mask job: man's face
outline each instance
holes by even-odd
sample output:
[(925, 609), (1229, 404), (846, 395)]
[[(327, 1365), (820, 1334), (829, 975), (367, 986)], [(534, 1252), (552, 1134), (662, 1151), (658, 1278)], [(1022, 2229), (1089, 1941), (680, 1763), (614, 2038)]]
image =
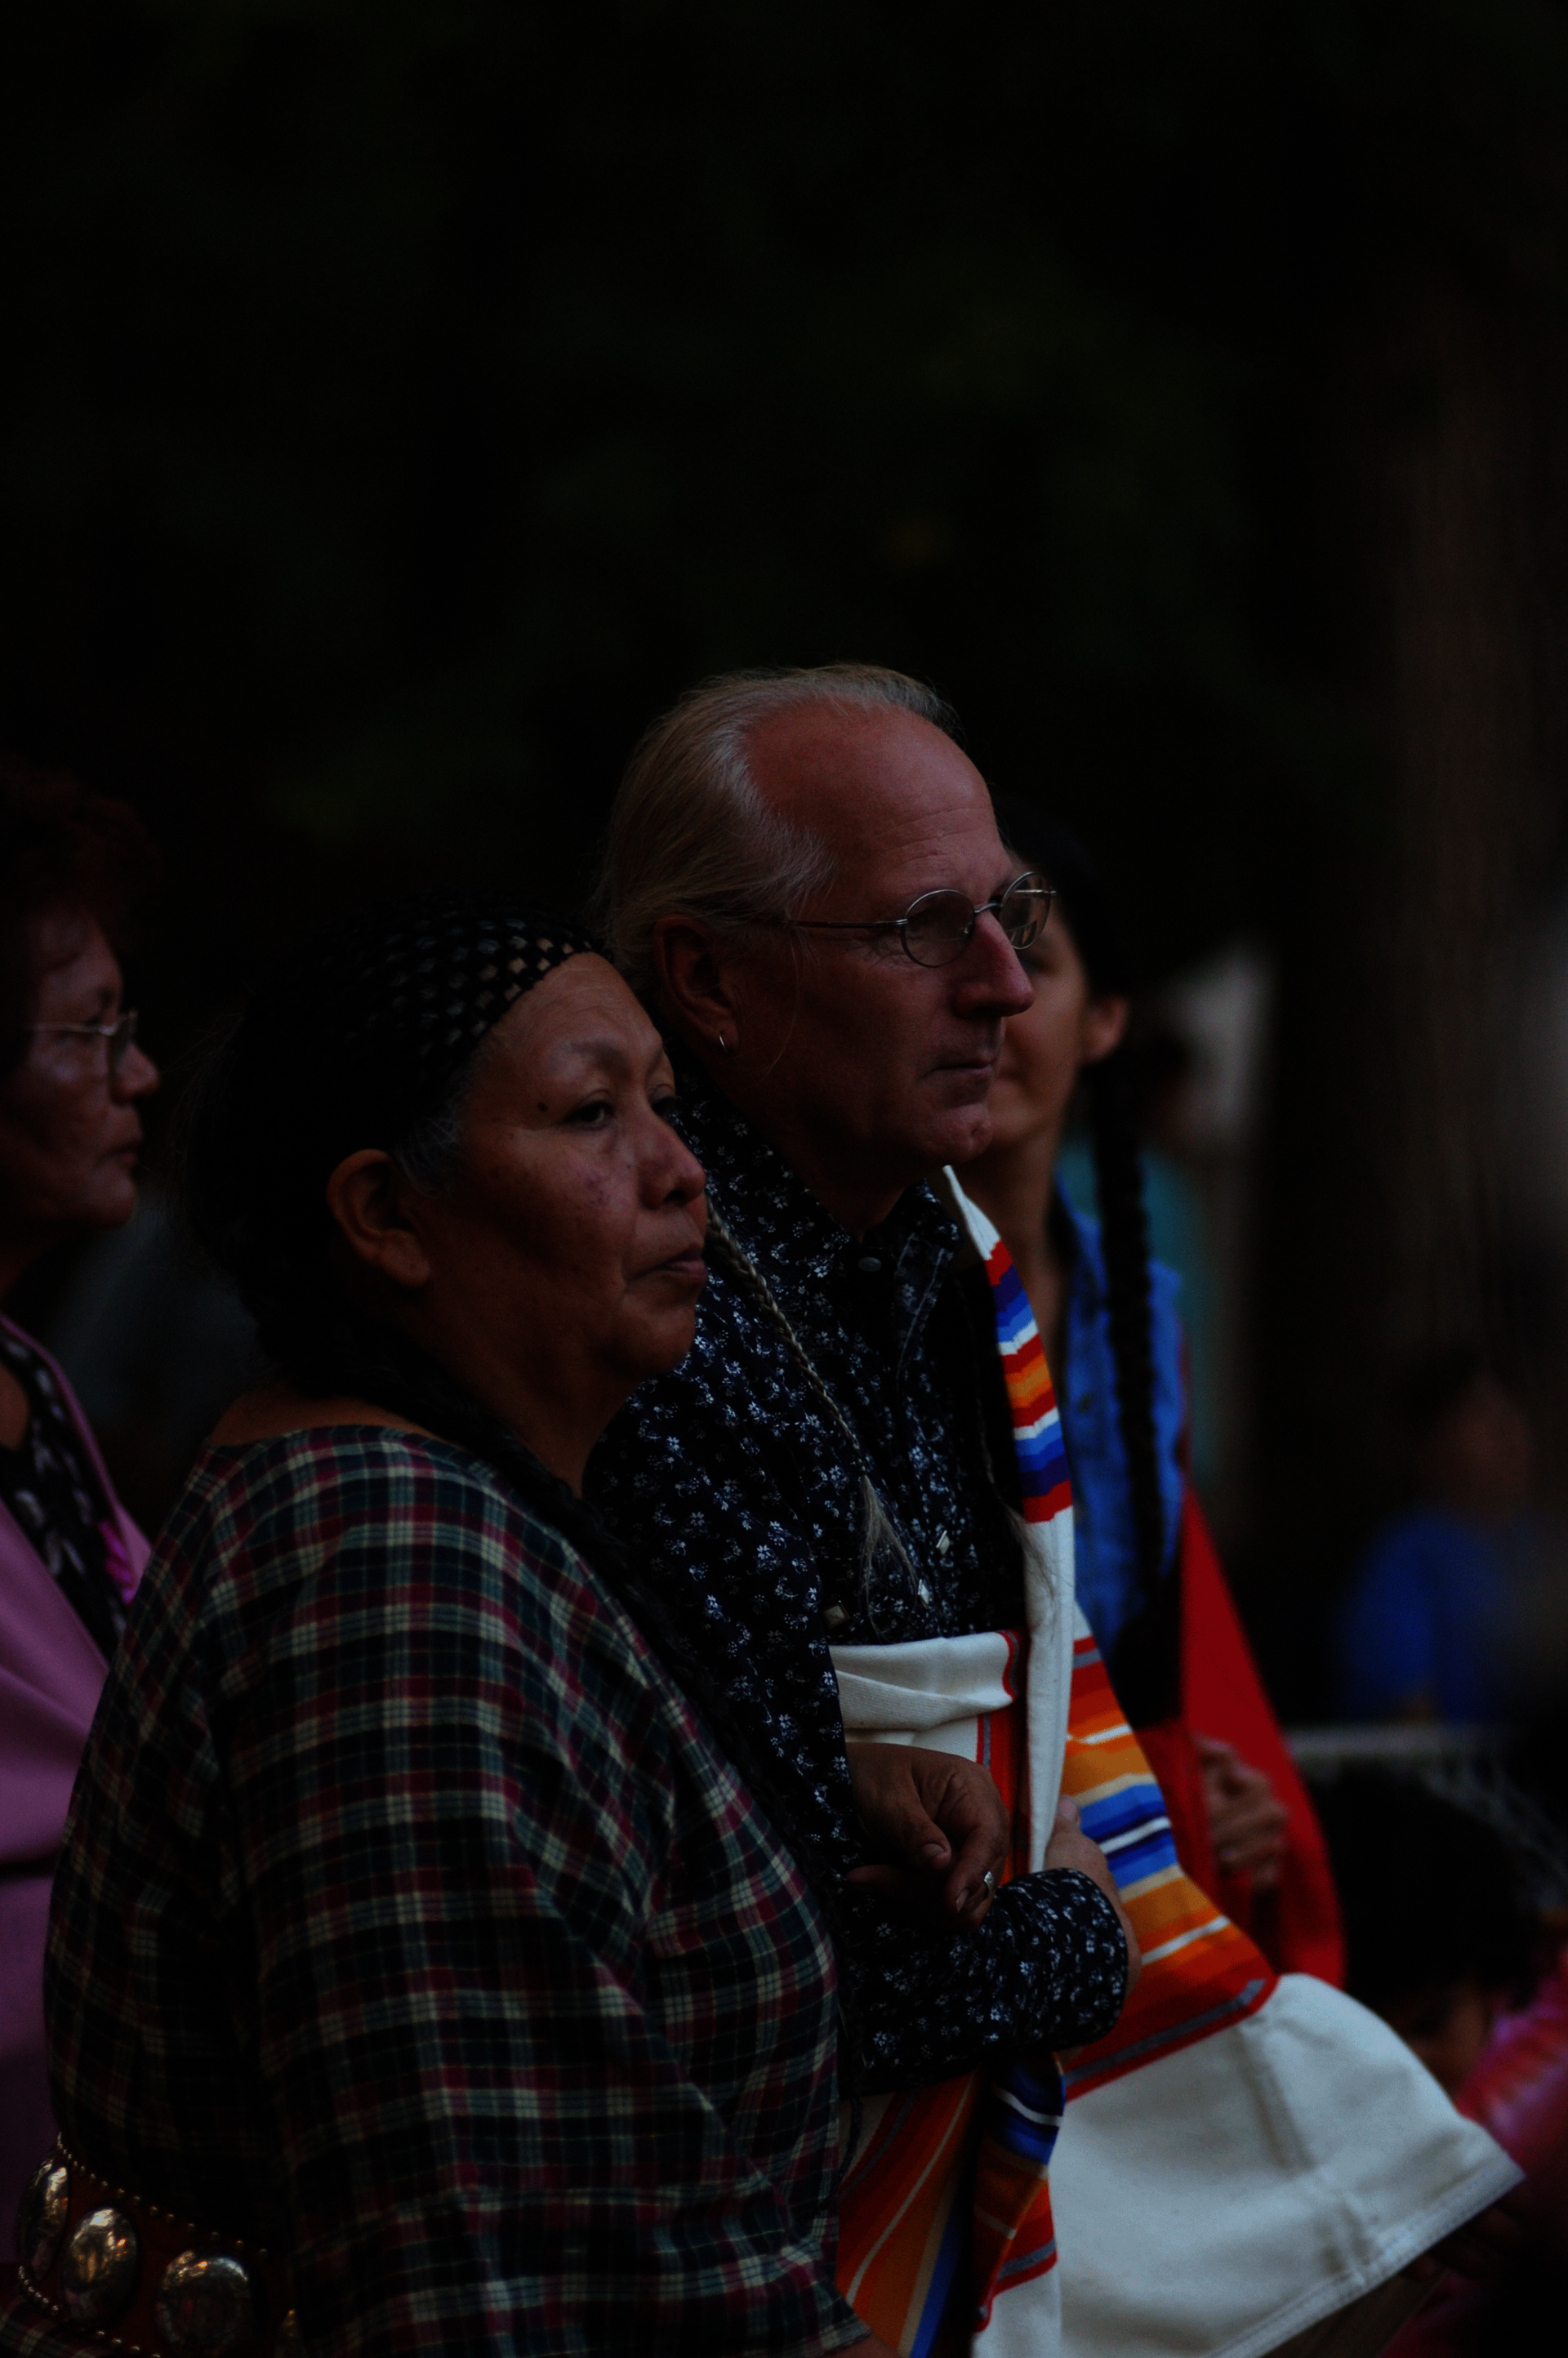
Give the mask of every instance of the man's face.
[[(963, 1163), (985, 1149), (991, 1132), (987, 1103), (1008, 1017), (1031, 1004), (1032, 982), (991, 914), (953, 963), (929, 969), (907, 956), (898, 933), (764, 931), (746, 937), (734, 968), (746, 1071), (764, 1077), (765, 1130), (786, 1153), (796, 1141), (834, 1164), (847, 1185), (895, 1194), (947, 1162)], [(1015, 871), (997, 833), (989, 795), (975, 767), (943, 732), (915, 717), (886, 712), (849, 717), (827, 706), (804, 708), (772, 719), (750, 741), (752, 775), (773, 806), (825, 842), (838, 865), (835, 880), (800, 916), (845, 921), (897, 918), (919, 893), (955, 887), (977, 905), (995, 896)]]

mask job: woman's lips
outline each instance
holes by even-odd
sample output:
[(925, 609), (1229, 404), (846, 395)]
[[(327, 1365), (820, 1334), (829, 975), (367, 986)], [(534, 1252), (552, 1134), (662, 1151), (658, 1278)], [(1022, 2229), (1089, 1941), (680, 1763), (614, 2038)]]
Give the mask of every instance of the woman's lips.
[(659, 1264), (658, 1273), (666, 1273), (686, 1280), (702, 1282), (706, 1281), (708, 1271), (704, 1255), (697, 1249)]
[(683, 1282), (702, 1283), (706, 1281), (708, 1271), (703, 1242), (695, 1238), (689, 1245), (647, 1270), (644, 1274), (651, 1276), (668, 1275)]

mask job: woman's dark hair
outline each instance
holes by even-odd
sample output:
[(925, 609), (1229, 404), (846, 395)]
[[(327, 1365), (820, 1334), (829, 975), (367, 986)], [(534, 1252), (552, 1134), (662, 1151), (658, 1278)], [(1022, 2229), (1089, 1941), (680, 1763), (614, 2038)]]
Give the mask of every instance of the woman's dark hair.
[(596, 947), (590, 936), (570, 924), (492, 893), (446, 892), (371, 907), (286, 961), (265, 981), (210, 1060), (188, 1106), (183, 1130), (184, 1203), (198, 1239), (234, 1283), (280, 1376), (308, 1395), (361, 1397), (469, 1452), (579, 1552), (617, 1595), (752, 1786), (827, 1905), (834, 1898), (778, 1789), (778, 1779), (712, 1671), (673, 1628), (658, 1600), (594, 1512), (443, 1365), (358, 1299), (339, 1277), (326, 1182), (345, 1157), (367, 1147), (387, 1152), (418, 1186), (437, 1191), (461, 1155), (463, 1109), (488, 1033), (521, 995), (568, 957)]
[[(1120, 1427), (1128, 1462), (1141, 1583), (1146, 1603), (1158, 1597), (1165, 1566), (1165, 1520), (1154, 1424), (1149, 1238), (1132, 1067), (1125, 1044), (1084, 1069), (1079, 1085), (1094, 1162)], [(1056, 889), (1051, 924), (1065, 924), (1095, 995), (1125, 995), (1130, 988), (1130, 965), (1113, 896), (1087, 852), (1065, 829), (1023, 804), (998, 799), (998, 819), (1002, 834), (1021, 858), (1042, 869)]]
[(36, 982), (38, 925), (55, 909), (82, 910), (95, 919), (116, 947), (121, 946), (131, 904), (157, 875), (157, 859), (140, 821), (126, 805), (86, 791), (70, 778), (47, 773), (14, 756), (0, 754), (0, 1078), (11, 1072), (25, 1055)]

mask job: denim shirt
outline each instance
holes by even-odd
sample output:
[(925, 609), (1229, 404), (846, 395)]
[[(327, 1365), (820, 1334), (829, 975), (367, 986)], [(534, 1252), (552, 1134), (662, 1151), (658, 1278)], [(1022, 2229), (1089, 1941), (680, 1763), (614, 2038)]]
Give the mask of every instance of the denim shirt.
[[(1100, 1226), (1075, 1209), (1058, 1175), (1054, 1195), (1070, 1249), (1065, 1322), (1065, 1367), (1054, 1373), (1074, 1493), (1076, 1600), (1103, 1648), (1110, 1649), (1140, 1602), (1138, 1555), (1127, 1452), (1121, 1428)], [(1185, 1479), (1180, 1449), (1186, 1421), (1182, 1332), (1175, 1304), (1181, 1280), (1165, 1263), (1150, 1261), (1153, 1418), (1165, 1526), (1165, 1569), (1173, 1564)]]

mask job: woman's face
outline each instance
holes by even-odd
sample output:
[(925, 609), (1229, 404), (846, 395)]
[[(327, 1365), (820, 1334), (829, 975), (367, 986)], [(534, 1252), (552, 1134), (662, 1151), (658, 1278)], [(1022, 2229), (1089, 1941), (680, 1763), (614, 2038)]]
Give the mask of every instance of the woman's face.
[(1054, 913), (1033, 946), (1020, 954), (1034, 982), (1034, 1000), (1027, 1011), (1009, 1018), (989, 1103), (992, 1123), (991, 1152), (1015, 1147), (1040, 1134), (1055, 1138), (1060, 1132), (1082, 1066), (1109, 1055), (1125, 1032), (1129, 1009), (1124, 997), (1093, 995), (1085, 968), (1058, 909)]
[[(107, 1040), (70, 1031), (35, 1030), (21, 1063), (0, 1082), (0, 1238), (14, 1249), (30, 1251), (67, 1233), (119, 1228), (135, 1209), (135, 1171), (143, 1133), (135, 1102), (157, 1087), (158, 1076), (150, 1060), (133, 1044), (112, 1070)], [(122, 979), (114, 954), (98, 925), (87, 914), (64, 908), (48, 913), (37, 927), (33, 1026), (113, 1025), (121, 1014)]]
[(454, 1342), (477, 1376), (486, 1350), (586, 1397), (598, 1388), (622, 1397), (644, 1377), (674, 1366), (693, 1342), (697, 1300), (706, 1278), (704, 1172), (668, 1123), (674, 1085), (658, 1033), (626, 985), (601, 957), (579, 954), (538, 983), (488, 1035), (464, 1108), (462, 1158), (455, 1179), (438, 1194), (408, 1206), (429, 1267), (424, 1314)]

